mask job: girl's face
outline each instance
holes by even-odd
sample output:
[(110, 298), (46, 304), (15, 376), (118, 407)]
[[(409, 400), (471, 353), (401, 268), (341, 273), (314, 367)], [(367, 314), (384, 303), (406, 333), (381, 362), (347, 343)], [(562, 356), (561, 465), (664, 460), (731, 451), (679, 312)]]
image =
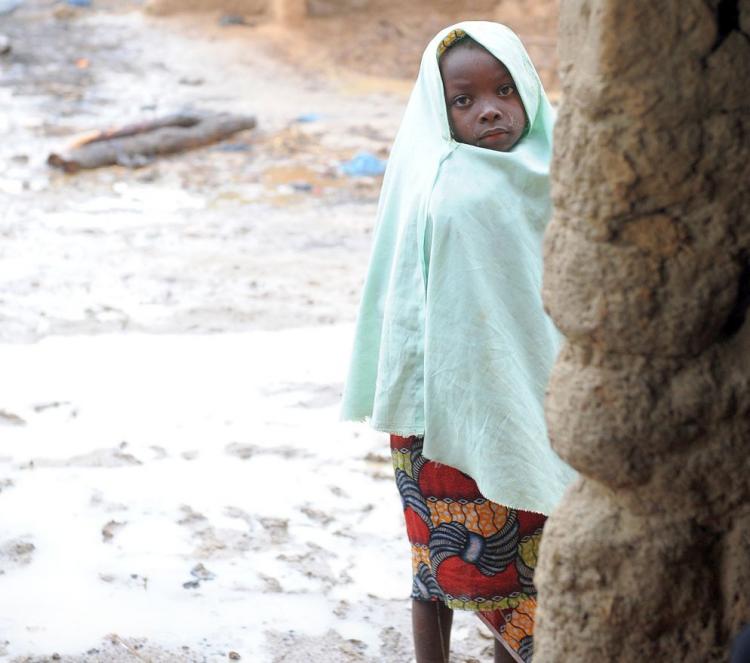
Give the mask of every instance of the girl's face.
[(526, 123), (526, 116), (523, 104), (512, 77), (504, 65), (484, 48), (475, 44), (463, 45), (459, 43), (446, 51), (440, 59), (440, 68), (451, 130), (455, 141), (498, 151), (509, 151), (522, 137)]

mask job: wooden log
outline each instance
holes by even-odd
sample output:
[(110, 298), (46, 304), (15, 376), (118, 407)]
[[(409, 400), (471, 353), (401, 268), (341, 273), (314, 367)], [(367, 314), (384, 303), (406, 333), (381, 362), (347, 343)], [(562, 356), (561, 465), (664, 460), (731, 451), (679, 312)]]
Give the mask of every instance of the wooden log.
[(77, 138), (69, 145), (68, 149), (78, 148), (90, 143), (130, 136), (151, 131), (169, 126), (186, 127), (194, 126), (207, 116), (203, 115), (190, 114), (181, 113), (127, 125), (123, 127), (103, 130), (96, 130), (83, 134)]
[(256, 124), (256, 117), (225, 114), (199, 115), (180, 114), (104, 132), (96, 132), (77, 142), (65, 152), (50, 154), (47, 161), (50, 166), (60, 168), (66, 172), (73, 173), (83, 169), (91, 169), (113, 165), (121, 165), (129, 167), (141, 167), (159, 156), (197, 148), (220, 141), (238, 132), (254, 128)]

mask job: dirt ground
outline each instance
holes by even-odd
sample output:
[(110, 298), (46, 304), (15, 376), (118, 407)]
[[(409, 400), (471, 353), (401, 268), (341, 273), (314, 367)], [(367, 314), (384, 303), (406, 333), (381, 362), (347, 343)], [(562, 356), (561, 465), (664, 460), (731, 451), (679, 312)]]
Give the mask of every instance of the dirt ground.
[[(500, 18), (522, 33), (553, 97), (556, 91), (554, 44), (555, 3), (504, 0), (497, 15), (497, 2), (413, 2), (405, 13), (402, 2), (374, 2), (369, 12), (317, 18), (293, 29), (251, 16), (243, 22), (216, 14), (155, 17), (145, 14), (138, 0), (94, 0), (91, 7), (77, 8), (59, 0), (26, 0), (13, 14), (0, 15), (0, 33), (8, 36), (13, 50), (0, 58), (0, 285), (0, 342), (9, 348), (51, 337), (132, 333), (159, 334), (216, 334), (336, 327), (353, 321), (369, 250), (380, 177), (348, 177), (340, 166), (362, 151), (386, 160), (424, 44), (439, 27), (461, 18)], [(67, 176), (46, 166), (46, 156), (83, 132), (163, 115), (186, 108), (256, 114), (259, 126), (216, 145), (162, 159), (133, 170), (117, 166)], [(335, 629), (323, 637), (268, 631), (276, 661), (395, 662), (410, 660), (407, 601), (375, 600), (367, 607), (338, 606), (367, 620), (390, 619), (394, 624), (382, 627), (378, 655)], [(16, 656), (16, 663), (90, 663), (143, 660), (155, 662), (232, 660), (228, 651), (171, 649), (152, 639), (109, 635), (84, 654)], [(456, 637), (456, 662), (488, 660), (491, 643), (473, 624)], [(16, 539), (0, 542), (0, 570), (25, 566), (35, 546)], [(314, 384), (299, 388), (304, 408), (334, 405), (343, 376), (322, 388)], [(4, 498), (19, 488), (25, 467), (12, 463), (0, 447), (0, 492)], [(367, 450), (376, 460), (361, 460), (369, 482), (378, 487), (388, 469), (382, 454)], [(14, 426), (18, 423), (0, 401), (0, 424)], [(286, 560), (304, 575), (305, 561)], [(267, 578), (269, 596), (283, 591)], [(339, 581), (333, 573), (324, 581), (334, 588)], [(308, 456), (299, 450), (291, 454), (301, 462)], [(0, 633), (0, 660), (7, 653)], [(227, 446), (227, 454), (237, 459), (236, 447)]]
[(274, 24), (266, 24), (265, 29), (292, 61), (300, 66), (312, 66), (334, 74), (343, 67), (374, 77), (413, 80), (416, 76), (424, 47), (431, 37), (445, 26), (463, 20), (496, 20), (509, 26), (521, 36), (551, 99), (556, 100), (559, 94), (559, 82), (557, 71), (556, 38), (558, 11), (557, 0), (443, 0), (415, 0), (407, 5), (398, 0), (371, 0), (365, 5), (367, 10), (353, 10), (344, 15), (332, 14), (317, 16), (291, 29), (287, 27), (276, 34)]
[[(253, 39), (252, 27), (223, 27), (200, 18), (150, 20), (137, 11), (109, 10), (75, 10), (42, 1), (25, 6), (1, 24), (14, 47), (2, 60), (1, 103), (9, 111), (0, 116), (4, 136), (0, 156), (8, 166), (0, 177), (2, 200), (2, 293), (0, 339), (29, 340), (48, 334), (115, 331), (211, 331), (325, 324), (353, 317), (379, 184), (377, 177), (350, 178), (341, 174), (339, 164), (363, 150), (385, 157), (404, 97), (397, 91), (354, 94), (345, 89), (349, 81), (332, 81), (315, 72), (303, 72), (273, 57), (270, 43)], [(186, 107), (257, 114), (258, 128), (219, 145), (165, 159), (134, 171), (118, 167), (69, 176), (46, 167), (46, 155), (82, 132), (169, 113)], [(313, 112), (320, 119), (302, 124), (295, 118)]]
[[(0, 18), (0, 29), (10, 37), (14, 50), (1, 59), (0, 102), (9, 111), (0, 116), (4, 136), (0, 156), (7, 165), (2, 175), (3, 281), (0, 339), (19, 340), (45, 334), (118, 330), (209, 331), (329, 323), (353, 318), (379, 183), (378, 179), (342, 177), (340, 164), (362, 150), (386, 158), (423, 44), (438, 27), (458, 17), (458, 12), (413, 11), (397, 20), (394, 7), (386, 4), (381, 13), (320, 18), (290, 32), (271, 23), (222, 26), (220, 16), (183, 15), (169, 19), (150, 19), (137, 11), (139, 2), (98, 1), (93, 9), (75, 9), (51, 0), (30, 0), (13, 15)], [(168, 113), (186, 107), (256, 113), (259, 128), (217, 146), (161, 160), (136, 171), (113, 168), (70, 177), (46, 168), (46, 155), (81, 132)], [(531, 45), (548, 52), (549, 36), (531, 36)], [(319, 120), (299, 123), (295, 118), (314, 112)], [(508, 16), (518, 15), (518, 5), (508, 4)]]

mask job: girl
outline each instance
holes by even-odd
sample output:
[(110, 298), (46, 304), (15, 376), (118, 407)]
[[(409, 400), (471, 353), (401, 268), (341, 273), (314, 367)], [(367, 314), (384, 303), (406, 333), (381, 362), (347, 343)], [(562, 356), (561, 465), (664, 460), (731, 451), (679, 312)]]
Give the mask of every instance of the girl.
[(448, 660), (452, 609), (474, 610), (496, 634), (495, 661), (530, 661), (536, 600), (533, 576), (543, 523), (573, 474), (549, 447), (543, 415), (543, 394), (557, 346), (557, 332), (544, 313), (541, 300), (541, 238), (550, 213), (548, 168), (551, 155), (553, 113), (535, 70), (519, 39), (506, 26), (484, 22), (464, 22), (441, 31), (430, 43), (391, 154), (381, 194), (373, 251), (358, 319), (353, 357), (343, 403), (344, 419), (369, 420), (374, 428), (391, 434), (391, 451), (412, 549), (413, 587), (413, 628), (417, 663)]

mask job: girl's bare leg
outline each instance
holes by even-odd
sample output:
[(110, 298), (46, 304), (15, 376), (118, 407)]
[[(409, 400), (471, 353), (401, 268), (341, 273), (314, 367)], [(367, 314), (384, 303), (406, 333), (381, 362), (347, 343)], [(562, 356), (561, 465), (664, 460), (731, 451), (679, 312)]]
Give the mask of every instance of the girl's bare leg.
[(516, 663), (515, 659), (511, 655), (503, 644), (496, 639), (495, 638), (494, 647), (494, 663)]
[(440, 601), (422, 601), (412, 600), (412, 620), (415, 654), (417, 663), (449, 663), (450, 637), (453, 615), (453, 611)]

